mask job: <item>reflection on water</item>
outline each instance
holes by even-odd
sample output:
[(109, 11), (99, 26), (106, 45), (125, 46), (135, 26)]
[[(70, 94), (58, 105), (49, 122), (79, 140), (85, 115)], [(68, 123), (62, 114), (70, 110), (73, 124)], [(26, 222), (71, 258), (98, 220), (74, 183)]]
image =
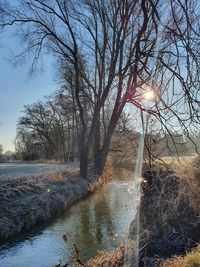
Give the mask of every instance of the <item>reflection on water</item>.
[[(135, 216), (138, 194), (138, 190), (137, 181), (133, 181), (133, 176), (125, 177), (121, 174), (120, 176), (106, 185), (93, 195), (83, 200), (75, 205), (62, 216), (54, 221), (51, 225), (40, 231), (36, 234), (30, 234), (26, 239), (13, 243), (8, 243), (0, 247), (0, 266), (3, 267), (42, 267), (53, 266), (61, 260), (63, 262), (68, 262), (69, 266), (73, 266), (73, 260), (71, 254), (71, 249), (74, 242), (79, 249), (81, 258), (85, 260), (96, 255), (99, 250), (110, 250), (116, 248), (125, 238), (128, 234), (129, 225)], [(63, 234), (67, 235), (69, 240), (67, 244), (64, 243), (62, 238)]]

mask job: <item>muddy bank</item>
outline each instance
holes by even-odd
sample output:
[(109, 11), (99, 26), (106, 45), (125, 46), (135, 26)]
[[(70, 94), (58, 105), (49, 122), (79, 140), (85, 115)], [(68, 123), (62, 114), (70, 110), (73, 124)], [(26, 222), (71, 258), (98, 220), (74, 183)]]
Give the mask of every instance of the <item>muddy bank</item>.
[[(170, 257), (175, 254), (178, 255), (185, 253), (193, 247), (200, 241), (200, 231), (199, 208), (195, 207), (199, 199), (199, 190), (197, 186), (197, 178), (190, 176), (180, 177), (171, 169), (169, 169), (158, 171), (146, 171), (143, 176), (146, 180), (142, 184), (142, 193), (140, 209), (136, 218), (131, 225), (130, 230), (130, 238), (134, 240), (138, 231), (137, 224), (138, 217), (139, 217), (140, 227), (139, 233), (140, 235), (140, 240), (139, 244), (140, 248), (140, 253), (139, 257), (140, 261), (139, 265), (140, 267), (144, 266), (151, 267), (159, 266), (160, 259)], [(132, 266), (134, 266), (134, 256), (132, 262)]]
[(20, 179), (8, 181), (2, 181), (0, 188), (0, 242), (12, 237), (20, 233), (28, 231), (32, 227), (37, 224), (46, 222), (52, 218), (61, 214), (64, 210), (68, 208), (76, 201), (95, 191), (99, 187), (110, 179), (112, 175), (112, 171), (105, 171), (104, 175), (100, 177), (95, 176), (91, 174), (87, 180), (82, 179), (76, 174), (72, 174), (66, 171), (61, 173), (42, 176), (22, 178)]

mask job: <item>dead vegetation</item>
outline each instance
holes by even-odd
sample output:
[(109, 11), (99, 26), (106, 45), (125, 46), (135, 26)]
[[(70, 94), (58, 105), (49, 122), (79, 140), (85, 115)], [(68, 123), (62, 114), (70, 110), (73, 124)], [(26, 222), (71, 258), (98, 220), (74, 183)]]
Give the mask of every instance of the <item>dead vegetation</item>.
[[(195, 224), (199, 225), (200, 223), (199, 216), (200, 218), (200, 157), (196, 157), (192, 162), (187, 162), (190, 164), (179, 169), (180, 179), (180, 188), (178, 198), (178, 202), (184, 200), (188, 202), (189, 206), (189, 210), (194, 212), (197, 217), (196, 221), (189, 222), (185, 222), (189, 224), (193, 223), (193, 227), (195, 227)], [(200, 267), (200, 244), (196, 248), (189, 252), (184, 256), (175, 256), (162, 262), (158, 267)], [(200, 242), (199, 235), (199, 231), (195, 231), (191, 226), (191, 230), (197, 238), (196, 242)]]
[[(85, 262), (81, 259), (79, 255), (79, 251), (76, 245), (77, 244), (73, 244), (71, 252), (75, 263), (77, 267), (122, 267), (124, 263), (125, 252), (125, 248), (124, 245), (119, 246), (116, 250), (107, 252), (108, 251), (101, 251), (96, 257)], [(60, 263), (53, 267), (64, 267), (68, 266), (68, 263), (62, 264)]]
[(200, 246), (197, 247), (197, 248), (188, 253), (184, 256), (180, 256), (178, 257), (176, 256), (172, 258), (167, 260), (160, 263), (159, 267), (199, 267), (200, 265)]
[(119, 267), (123, 266), (124, 255), (125, 253), (125, 249), (123, 245), (120, 245), (115, 251), (109, 252), (103, 251), (98, 254), (95, 258), (88, 261), (87, 264), (88, 267)]
[(81, 178), (75, 170), (70, 171), (65, 171), (57, 173), (17, 179), (8, 181), (2, 181), (0, 189), (0, 238), (1, 242), (21, 232), (25, 232), (36, 224), (46, 223), (51, 218), (60, 214), (73, 203), (83, 197), (92, 192), (108, 180), (112, 174), (112, 170), (108, 169), (100, 178), (91, 173), (89, 178), (86, 180)]
[[(155, 257), (162, 258), (170, 257), (175, 254), (179, 255), (185, 253), (193, 247), (195, 247), (200, 240), (200, 186), (200, 177), (199, 173), (200, 167), (200, 160), (197, 158), (187, 164), (170, 166), (171, 167), (161, 167), (159, 164), (155, 165), (153, 170), (144, 170), (144, 174), (145, 182), (142, 183), (142, 196), (140, 208), (140, 213), (138, 213), (140, 225), (140, 266), (158, 266)], [(132, 224), (130, 230), (130, 237), (135, 238), (137, 227), (137, 217)]]

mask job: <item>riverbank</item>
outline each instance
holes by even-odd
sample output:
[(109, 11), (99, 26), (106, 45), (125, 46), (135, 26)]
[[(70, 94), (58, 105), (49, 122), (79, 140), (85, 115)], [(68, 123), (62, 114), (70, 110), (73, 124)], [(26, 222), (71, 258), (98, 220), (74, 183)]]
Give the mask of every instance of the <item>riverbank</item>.
[(111, 168), (107, 168), (102, 176), (98, 177), (90, 173), (87, 180), (81, 179), (77, 173), (71, 173), (67, 171), (47, 175), (40, 175), (36, 177), (29, 177), (8, 181), (2, 181), (0, 189), (0, 242), (2, 243), (6, 240), (20, 233), (26, 232), (35, 225), (44, 223), (55, 217), (59, 216), (62, 212), (68, 208), (74, 203), (84, 197), (92, 193), (106, 182), (111, 179), (112, 173)]
[[(200, 184), (199, 180), (200, 176), (200, 158), (196, 158), (188, 165), (165, 166), (158, 165), (152, 170), (143, 169), (143, 174), (144, 180), (141, 185), (141, 194), (140, 207), (136, 217), (130, 225), (129, 240), (126, 242), (133, 245), (128, 245), (127, 255), (130, 262), (127, 266), (154, 267), (187, 267), (200, 266), (200, 247), (195, 248), (200, 242)], [(88, 262), (88, 267), (90, 263), (94, 263), (91, 267), (102, 266), (112, 266), (119, 267), (124, 265), (125, 250), (120, 250), (120, 261), (118, 258), (119, 249), (114, 252), (103, 252), (94, 259)], [(134, 247), (135, 241), (138, 236), (138, 228), (139, 230), (139, 264), (136, 259), (138, 256)]]
[(142, 195), (140, 205), (140, 209), (130, 228), (130, 238), (134, 239), (136, 236), (138, 227), (137, 225), (139, 220), (139, 232), (140, 240), (139, 244), (140, 252), (139, 257), (140, 261), (139, 266), (145, 266), (152, 267), (159, 266), (161, 259), (172, 257), (175, 255), (182, 255), (186, 253), (196, 246), (200, 241), (200, 222), (199, 218), (200, 214), (200, 189), (199, 185), (200, 169), (199, 159), (194, 161), (190, 166), (184, 167), (175, 170), (171, 167), (167, 167), (163, 169), (156, 169), (144, 172), (143, 176), (146, 180), (142, 183), (141, 190)]

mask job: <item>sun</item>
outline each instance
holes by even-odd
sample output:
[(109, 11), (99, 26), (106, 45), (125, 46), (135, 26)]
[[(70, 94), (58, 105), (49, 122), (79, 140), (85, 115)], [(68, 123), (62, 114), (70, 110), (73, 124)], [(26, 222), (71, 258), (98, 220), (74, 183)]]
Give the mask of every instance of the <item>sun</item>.
[(142, 95), (142, 97), (146, 100), (153, 100), (155, 97), (155, 93), (153, 89), (149, 89), (145, 91)]

